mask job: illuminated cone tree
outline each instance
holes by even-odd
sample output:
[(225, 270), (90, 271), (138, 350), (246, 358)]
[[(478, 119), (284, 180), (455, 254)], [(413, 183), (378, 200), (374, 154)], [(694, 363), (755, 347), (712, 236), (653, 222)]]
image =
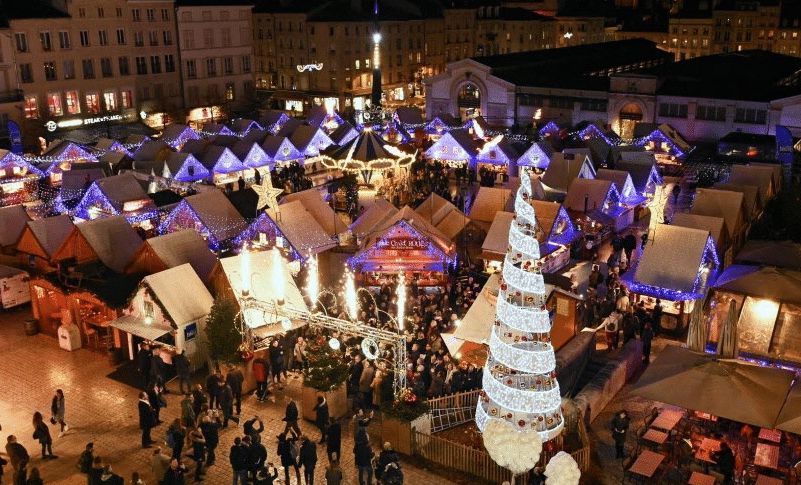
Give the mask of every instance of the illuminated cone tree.
[(544, 442), (553, 438), (561, 432), (563, 425), (560, 391), (555, 372), (555, 354), (550, 339), (551, 321), (545, 305), (546, 294), (541, 268), (539, 246), (535, 233), (537, 227), (535, 210), (531, 204), (531, 182), (527, 173), (521, 172), (521, 183), (515, 202), (515, 215), (509, 231), (509, 244), (503, 265), (501, 283), (497, 301), (496, 316), (490, 337), (489, 352), (483, 375), (483, 389), (479, 400), (475, 419), (479, 429), (483, 431), (488, 422), (495, 419), (504, 420), (520, 432), (537, 431)]

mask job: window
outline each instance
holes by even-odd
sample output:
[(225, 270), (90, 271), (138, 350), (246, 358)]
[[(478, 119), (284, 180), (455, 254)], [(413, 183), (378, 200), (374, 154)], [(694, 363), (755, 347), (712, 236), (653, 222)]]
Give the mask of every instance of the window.
[(396, 57), (396, 65), (398, 66), (402, 66), (403, 64), (403, 59), (402, 55), (398, 54)]
[(680, 118), (687, 118), (687, 111), (688, 109), (686, 104), (664, 103), (660, 103), (659, 108), (659, 116), (665, 117)]
[(75, 79), (75, 68), (73, 60), (64, 60), (63, 63), (63, 79)]
[(139, 9), (133, 9), (132, 12), (132, 18), (134, 22), (140, 22), (141, 20), (141, 13)]
[(184, 30), (183, 33), (182, 37), (184, 41), (184, 45), (185, 49), (194, 49), (195, 47), (194, 36), (194, 32), (191, 30)]
[(748, 108), (736, 108), (735, 122), (739, 123), (756, 124), (765, 124), (766, 120), (766, 110), (761, 110)]
[(80, 114), (80, 104), (78, 95), (78, 91), (66, 91), (65, 94), (65, 98), (67, 114), (73, 115)]
[(24, 108), (25, 118), (30, 119), (35, 119), (39, 117), (38, 108), (38, 101), (36, 95), (25, 95), (25, 101)]
[(250, 57), (246, 55), (242, 57), (242, 72), (245, 73), (250, 73), (251, 71), (251, 61)]
[(165, 9), (161, 9), (161, 15), (162, 21), (168, 21), (170, 20), (169, 13), (169, 9), (163, 8)]
[(234, 83), (227, 83), (226, 85), (226, 89), (225, 98), (227, 101), (233, 101), (234, 99)]
[(48, 104), (48, 108), (50, 116), (63, 116), (63, 111), (60, 93), (49, 93), (47, 96)]
[(598, 98), (581, 98), (581, 111), (607, 112), (607, 100)]
[(86, 15), (85, 8), (81, 7), (79, 8), (78, 9), (78, 16), (81, 18), (85, 18)]
[[(220, 33), (221, 43), (223, 47), (230, 47), (231, 45), (231, 33), (230, 29), (226, 28), (225, 28), (220, 31)], [(204, 31), (204, 35), (205, 37), (205, 33)]]
[(171, 31), (167, 30), (164, 30), (166, 31), (163, 31), (163, 44), (166, 45), (172, 45)]
[(29, 83), (33, 82), (33, 77), (31, 65), (30, 63), (19, 64), (21, 82), (25, 83)]
[(144, 38), (143, 33), (142, 31), (138, 31), (134, 33), (135, 45), (136, 46), (140, 47), (144, 45)]
[(196, 78), (197, 76), (196, 65), (195, 60), (187, 60), (186, 63), (186, 67), (187, 77), (191, 79)]
[(206, 60), (206, 64), (207, 76), (216, 76), (216, 59), (212, 58), (207, 58)]
[(123, 15), (123, 10), (121, 7), (117, 7), (116, 10), (116, 16), (117, 18), (121, 18)]
[(164, 56), (164, 60), (165, 72), (169, 73), (174, 72), (175, 72), (175, 63), (173, 54), (169, 54)]
[(87, 112), (93, 114), (100, 113), (100, 101), (98, 93), (95, 92), (91, 93), (87, 93), (85, 96), (85, 103), (87, 108)]
[(147, 11), (146, 12), (147, 20), (153, 22), (151, 21), (155, 21), (155, 9), (149, 8), (145, 10)]
[(726, 121), (726, 107), (721, 107), (698, 105), (696, 110), (696, 114), (695, 118), (700, 120), (719, 121)]
[(118, 111), (117, 97), (117, 93), (113, 91), (108, 91), (104, 93), (104, 100), (105, 106), (107, 111)]
[(71, 47), (70, 39), (68, 31), (60, 31), (59, 34), (59, 45), (61, 49), (70, 49)]
[(132, 103), (132, 92), (129, 90), (122, 90), (121, 93), (122, 108), (127, 109), (132, 108), (133, 104)]
[(105, 57), (100, 59), (101, 67), (101, 75), (106, 78), (114, 76), (113, 75), (112, 63), (111, 58)]
[(136, 71), (138, 75), (142, 75), (147, 74), (147, 65), (146, 58), (143, 56), (138, 56), (135, 58), (136, 66)]
[(206, 48), (210, 48), (214, 47), (214, 41), (213, 30), (211, 29), (204, 29), (203, 31), (204, 47)]
[(210, 11), (202, 11), (201, 16), (202, 20), (205, 21), (211, 21), (212, 19), (212, 12)]
[(99, 19), (100, 18), (104, 18), (104, 9), (103, 7), (98, 7), (97, 9)]
[(158, 44), (158, 31), (149, 31), (149, 45), (152, 46), (157, 46)]
[(358, 70), (360, 69), (360, 60), (356, 59), (358, 60), (355, 60), (355, 69)]
[(88, 31), (84, 30), (83, 30), (79, 32), (80, 42), (81, 46), (86, 47), (90, 45)]
[(118, 45), (125, 45), (126, 43), (125, 29), (117, 29), (117, 41)]
[(183, 12), (181, 15), (181, 20), (185, 22), (191, 22), (192, 20), (192, 13), (190, 12)]
[(549, 107), (559, 109), (574, 109), (575, 98), (567, 96), (549, 96)]
[(152, 56), (150, 57), (151, 67), (151, 71), (153, 74), (157, 74), (161, 73), (161, 57), (159, 56)]
[(28, 50), (27, 37), (25, 33), (15, 33), (15, 39), (16, 47), (17, 51), (22, 52), (27, 52)]
[(46, 61), (48, 62), (44, 62), (44, 67), (45, 79), (48, 81), (53, 81), (57, 80), (57, 76), (55, 62), (51, 61)]
[(104, 46), (108, 44), (107, 36), (107, 32), (104, 30), (100, 30), (99, 32), (98, 30), (99, 41), (99, 45)]
[(82, 62), (83, 71), (84, 79), (91, 79), (95, 78), (93, 59), (84, 59)]
[(233, 58), (231, 57), (226, 57), (224, 58), (223, 59), (223, 63), (224, 73), (227, 74), (232, 74), (233, 72)]
[(46, 31), (39, 33), (40, 41), (42, 49), (42, 50), (46, 51), (50, 51), (52, 48), (50, 33)]
[(123, 56), (125, 57), (119, 57), (118, 62), (119, 71), (121, 76), (125, 76), (130, 74), (129, 64), (129, 60), (127, 56)]

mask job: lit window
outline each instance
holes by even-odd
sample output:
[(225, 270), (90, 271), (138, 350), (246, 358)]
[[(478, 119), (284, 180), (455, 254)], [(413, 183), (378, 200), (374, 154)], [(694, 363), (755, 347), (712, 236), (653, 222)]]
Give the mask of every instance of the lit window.
[(63, 111), (60, 93), (50, 93), (47, 95), (48, 99), (48, 109), (51, 116), (63, 116)]
[(89, 93), (85, 95), (85, 101), (87, 109), (87, 113), (96, 114), (100, 112), (100, 99), (98, 93), (94, 92), (95, 93)]
[(113, 91), (104, 93), (104, 100), (107, 111), (118, 111), (117, 100), (117, 93)]
[(80, 105), (77, 91), (66, 91), (65, 94), (65, 99), (66, 103), (67, 113), (71, 115), (78, 114), (80, 113)]
[(34, 95), (26, 95), (25, 98), (24, 112), (27, 119), (34, 119), (38, 118), (38, 106), (37, 97)]
[(122, 109), (128, 109), (132, 107), (133, 106), (132, 101), (132, 92), (130, 91), (125, 91), (125, 90), (121, 92)]

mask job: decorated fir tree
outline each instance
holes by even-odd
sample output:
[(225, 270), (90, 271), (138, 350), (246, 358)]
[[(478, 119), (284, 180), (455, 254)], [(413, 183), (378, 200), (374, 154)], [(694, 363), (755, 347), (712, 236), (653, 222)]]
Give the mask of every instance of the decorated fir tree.
[(323, 335), (315, 335), (308, 338), (307, 356), (304, 371), (304, 385), (311, 387), (322, 392), (326, 392), (337, 389), (348, 379), (348, 366), (343, 363), (343, 355), (339, 349), (334, 350)]
[(525, 171), (521, 175), (521, 185), (515, 200), (515, 216), (509, 231), (509, 245), (503, 266), (501, 284), (498, 296), (495, 321), (491, 332), (488, 358), (483, 375), (483, 388), (477, 408), (476, 423), (482, 432), (491, 421), (503, 421), (512, 430), (525, 434), (535, 430), (545, 442), (561, 433), (563, 425), (560, 390), (555, 371), (555, 353), (550, 341), (551, 320), (545, 305), (546, 294), (541, 268), (539, 244), (534, 234), (537, 226), (535, 210), (531, 204), (531, 181)]

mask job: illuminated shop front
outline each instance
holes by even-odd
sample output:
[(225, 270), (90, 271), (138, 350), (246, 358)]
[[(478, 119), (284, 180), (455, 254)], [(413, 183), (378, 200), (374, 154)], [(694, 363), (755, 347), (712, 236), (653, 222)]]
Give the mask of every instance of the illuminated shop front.
[(37, 195), (37, 183), (40, 178), (44, 176), (43, 172), (32, 165), (21, 157), (13, 153), (6, 150), (0, 150), (0, 206), (5, 206), (17, 204), (34, 200)]
[(225, 114), (223, 106), (217, 105), (212, 106), (201, 107), (190, 110), (187, 120), (188, 125), (195, 130), (199, 130), (205, 123), (213, 123), (224, 118)]

